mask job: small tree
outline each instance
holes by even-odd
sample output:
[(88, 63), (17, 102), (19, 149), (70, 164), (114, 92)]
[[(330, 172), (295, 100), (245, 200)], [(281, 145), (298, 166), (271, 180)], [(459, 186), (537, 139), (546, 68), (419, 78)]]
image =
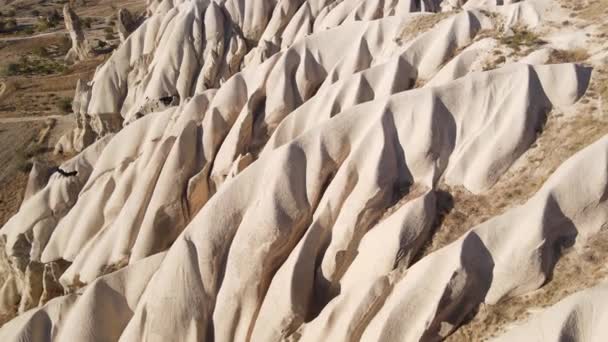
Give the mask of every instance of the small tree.
[(82, 21), (85, 28), (89, 29), (91, 28), (93, 19), (89, 17), (87, 17), (82, 20)]
[(59, 99), (59, 103), (58, 106), (61, 111), (65, 113), (68, 113), (72, 112), (72, 99), (66, 97)]
[(9, 76), (13, 76), (19, 74), (20, 68), (19, 69), (19, 64), (15, 63), (9, 63), (6, 68), (6, 75)]
[(49, 24), (47, 20), (43, 18), (39, 18), (37, 21), (35, 26), (37, 31), (45, 31), (49, 28)]
[(49, 27), (56, 27), (62, 19), (61, 15), (60, 15), (56, 9), (54, 9), (48, 13), (46, 19), (49, 25)]
[(13, 18), (11, 18), (6, 21), (5, 28), (6, 31), (10, 31), (14, 30), (17, 26), (17, 21)]
[(38, 46), (34, 48), (33, 53), (38, 56), (41, 57), (48, 57), (49, 53), (49, 52), (45, 47), (41, 46)]

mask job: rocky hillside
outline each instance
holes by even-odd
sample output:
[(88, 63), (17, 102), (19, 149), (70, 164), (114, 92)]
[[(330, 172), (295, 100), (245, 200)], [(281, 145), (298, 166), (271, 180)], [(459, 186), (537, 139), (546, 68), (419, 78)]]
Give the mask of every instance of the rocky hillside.
[[(608, 334), (608, 63), (608, 1), (503, 0), (150, 0), (142, 24), (122, 33), (119, 48), (97, 69), (92, 79), (79, 81), (72, 106), (78, 124), (57, 143), (56, 153), (75, 153), (75, 157), (59, 165), (33, 168), (20, 210), (0, 231), (0, 340), (17, 341), (433, 341), (446, 339), (457, 341), (598, 341)], [(74, 61), (89, 59), (86, 40), (70, 27), (73, 45), (68, 54)], [(78, 17), (63, 10), (77, 28)]]

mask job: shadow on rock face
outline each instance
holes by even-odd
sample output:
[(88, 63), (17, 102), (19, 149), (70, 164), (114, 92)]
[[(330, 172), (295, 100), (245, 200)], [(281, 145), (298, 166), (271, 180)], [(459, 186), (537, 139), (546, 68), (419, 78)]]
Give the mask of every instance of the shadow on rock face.
[(484, 243), (476, 233), (470, 232), (463, 240), (460, 257), (461, 267), (455, 270), (447, 283), (437, 306), (437, 314), (422, 337), (420, 341), (440, 341), (461, 325), (471, 312), (477, 309), (478, 305), (482, 303), (491, 286), (493, 278), (494, 260)]

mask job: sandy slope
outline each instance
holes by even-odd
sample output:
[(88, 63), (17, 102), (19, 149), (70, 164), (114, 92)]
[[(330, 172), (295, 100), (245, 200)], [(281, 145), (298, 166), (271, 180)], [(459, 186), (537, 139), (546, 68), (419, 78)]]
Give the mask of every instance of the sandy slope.
[[(356, 341), (404, 341), (488, 338), (480, 330), (503, 331), (509, 321), (485, 322), (480, 307), (504, 308), (506, 303), (559, 283), (563, 251), (581, 251), (605, 233), (608, 218), (608, 128), (602, 116), (606, 75), (601, 66), (608, 53), (599, 33), (603, 28), (581, 17), (579, 32), (564, 24), (569, 10), (550, 0), (506, 1), (426, 1), (330, 0), (196, 1), (150, 1), (148, 18), (96, 72), (79, 107), (94, 121), (109, 113), (120, 113), (126, 126), (113, 135), (95, 127), (98, 140), (59, 168), (71, 174), (32, 172), (27, 198), (18, 213), (2, 227), (0, 318), (16, 317), (0, 328), (0, 340), (49, 340)], [(604, 284), (565, 300), (500, 338), (515, 341), (536, 329), (564, 332), (541, 340), (558, 340), (567, 335), (586, 342), (603, 333)], [(556, 294), (547, 305), (564, 298)]]

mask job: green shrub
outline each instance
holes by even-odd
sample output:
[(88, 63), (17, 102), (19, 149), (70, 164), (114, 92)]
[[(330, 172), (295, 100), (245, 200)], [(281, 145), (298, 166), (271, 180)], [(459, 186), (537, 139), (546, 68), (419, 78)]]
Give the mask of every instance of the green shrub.
[(88, 17), (87, 17), (82, 20), (84, 28), (90, 29), (92, 25), (93, 19), (94, 18)]
[(12, 18), (9, 19), (5, 21), (5, 25), (4, 30), (9, 31), (13, 30), (17, 27), (17, 23), (16, 19)]
[(57, 50), (57, 53), (61, 55), (65, 55), (69, 50), (71, 47), (72, 43), (70, 39), (66, 36), (63, 36)]
[(39, 17), (35, 24), (36, 30), (41, 32), (44, 31), (48, 30), (48, 29), (57, 27), (60, 23), (62, 19), (60, 15), (57, 11), (58, 10), (54, 9), (50, 11), (43, 17)]
[(41, 57), (47, 57), (49, 56), (49, 52), (45, 47), (41, 46), (38, 46), (34, 48), (33, 53), (38, 56)]
[(36, 143), (32, 143), (25, 149), (24, 154), (27, 158), (31, 158), (35, 156), (39, 155), (45, 152), (46, 152), (46, 148)]
[(16, 158), (15, 162), (15, 166), (18, 171), (25, 173), (27, 173), (31, 170), (32, 166), (32, 162), (22, 154), (17, 154), (15, 158)]
[(5, 69), (4, 74), (8, 76), (23, 75), (49, 75), (63, 72), (66, 68), (65, 64), (56, 61), (50, 58), (36, 55), (32, 55), (30, 56), (23, 56), (16, 62), (8, 64)]
[(68, 113), (72, 112), (72, 99), (65, 97), (63, 98), (61, 98), (58, 103), (58, 106), (61, 111), (65, 113)]
[(40, 18), (36, 21), (35, 28), (36, 26), (36, 31), (38, 31), (40, 32), (48, 30), (50, 27), (49, 23), (46, 19), (42, 18)]
[(18, 63), (10, 63), (6, 66), (5, 73), (8, 76), (13, 76), (18, 75), (20, 70), (19, 65)]

